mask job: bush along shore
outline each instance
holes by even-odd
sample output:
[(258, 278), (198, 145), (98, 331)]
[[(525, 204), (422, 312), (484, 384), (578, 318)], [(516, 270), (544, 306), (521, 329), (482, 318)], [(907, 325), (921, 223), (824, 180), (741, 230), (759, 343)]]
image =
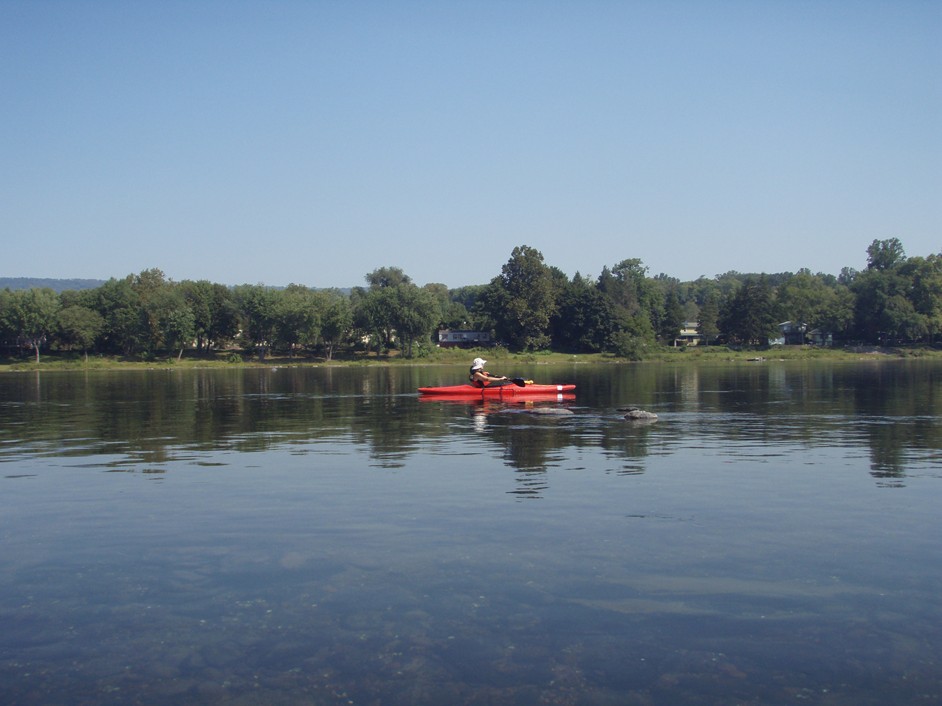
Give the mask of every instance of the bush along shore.
[(182, 356), (126, 357), (53, 352), (45, 354), (38, 363), (28, 352), (21, 356), (0, 357), (0, 372), (11, 372), (69, 370), (118, 370), (298, 367), (392, 365), (428, 366), (443, 365), (462, 365), (479, 356), (487, 359), (493, 368), (505, 368), (517, 364), (560, 365), (585, 364), (746, 363), (810, 360), (849, 361), (860, 360), (919, 358), (942, 359), (942, 349), (927, 347), (863, 347), (827, 348), (807, 346), (776, 346), (765, 348), (736, 348), (721, 346), (673, 347), (652, 347), (651, 353), (640, 360), (631, 360), (605, 353), (579, 354), (546, 351), (515, 353), (500, 348), (452, 349), (435, 349), (420, 357), (405, 358), (396, 349), (385, 354), (367, 353), (346, 354), (329, 360), (323, 357), (302, 354), (290, 355), (269, 354), (261, 358), (248, 352), (232, 350)]

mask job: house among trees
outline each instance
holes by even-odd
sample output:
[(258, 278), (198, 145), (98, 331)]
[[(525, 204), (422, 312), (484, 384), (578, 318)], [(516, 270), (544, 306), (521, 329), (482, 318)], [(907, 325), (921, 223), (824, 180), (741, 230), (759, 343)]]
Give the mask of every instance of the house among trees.
[(691, 346), (698, 345), (703, 338), (699, 331), (699, 325), (697, 321), (684, 321), (677, 337), (674, 339), (674, 346), (686, 345)]
[(778, 325), (780, 336), (775, 339), (770, 339), (769, 345), (803, 345), (805, 342), (805, 337), (807, 330), (807, 325), (789, 321), (785, 321)]
[(490, 332), (465, 330), (440, 330), (438, 333), (438, 344), (442, 347), (469, 347), (490, 346), (493, 342)]
[(807, 333), (806, 338), (808, 343), (814, 346), (823, 346), (828, 347), (833, 346), (833, 337), (832, 333), (816, 328)]
[(778, 324), (780, 336), (769, 341), (769, 345), (800, 345), (833, 346), (833, 334), (827, 331), (819, 328), (808, 330), (808, 324), (799, 324), (789, 321)]

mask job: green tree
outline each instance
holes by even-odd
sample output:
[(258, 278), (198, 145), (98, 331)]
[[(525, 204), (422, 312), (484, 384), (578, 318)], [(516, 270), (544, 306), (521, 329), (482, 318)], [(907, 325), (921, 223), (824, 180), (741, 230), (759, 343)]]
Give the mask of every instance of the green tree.
[(200, 351), (207, 351), (213, 348), (223, 346), (237, 335), (239, 330), (239, 312), (230, 289), (224, 285), (205, 280), (193, 281), (185, 280), (179, 284), (194, 317), (196, 347)]
[(472, 322), (472, 315), (464, 305), (458, 301), (450, 300), (444, 309), (441, 322), (443, 327), (449, 329), (469, 329), (478, 330)]
[(908, 298), (913, 305), (914, 311), (922, 317), (930, 342), (942, 332), (942, 255), (933, 254), (926, 257), (912, 257), (900, 266), (901, 275), (909, 281)]
[(353, 306), (354, 325), (366, 340), (369, 348), (375, 347), (377, 354), (381, 354), (392, 347), (394, 334), (392, 290), (387, 287), (375, 287), (370, 289), (354, 288), (351, 294), (351, 302)]
[(864, 341), (870, 343), (881, 343), (901, 338), (907, 338), (915, 331), (922, 329), (929, 330), (924, 321), (920, 327), (912, 303), (904, 304), (908, 299), (911, 283), (910, 273), (904, 273), (903, 266), (906, 261), (904, 250), (900, 240), (893, 238), (886, 240), (874, 240), (867, 249), (868, 259), (867, 269), (855, 276), (849, 285), (855, 296), (855, 332)]
[(897, 294), (892, 296), (887, 300), (883, 316), (884, 328), (892, 338), (898, 341), (910, 342), (920, 340), (929, 333), (925, 317), (917, 312), (911, 301), (903, 295)]
[(681, 329), (685, 321), (684, 314), (684, 308), (680, 299), (677, 286), (673, 285), (668, 289), (660, 322), (660, 328), (659, 335), (665, 343), (671, 343), (679, 337)]
[(82, 350), (86, 363), (88, 358), (88, 352), (104, 329), (105, 323), (103, 318), (97, 311), (77, 304), (73, 304), (60, 310), (58, 316), (58, 339), (67, 346), (75, 346)]
[(428, 336), (441, 319), (442, 311), (441, 303), (432, 290), (418, 288), (399, 268), (381, 268), (367, 275), (366, 279), (370, 286), (368, 290), (354, 290), (352, 300), (354, 304), (354, 319), (358, 327), (376, 343), (378, 352), (389, 349), (397, 339), (405, 357), (413, 357), (415, 341)]
[(848, 340), (854, 337), (855, 306), (856, 302), (855, 296), (849, 287), (838, 283), (831, 293), (821, 313), (822, 318), (819, 325), (825, 332), (837, 334), (838, 337), (844, 340)]
[(132, 278), (131, 285), (137, 295), (143, 317), (143, 334), (139, 342), (147, 353), (153, 354), (164, 346), (165, 321), (168, 307), (172, 298), (170, 292), (171, 285), (161, 270), (157, 268), (151, 268), (143, 271)]
[(774, 308), (773, 291), (766, 276), (748, 277), (727, 304), (720, 318), (720, 329), (734, 342), (745, 345), (766, 345), (769, 339), (777, 336), (778, 330)]
[(288, 348), (290, 357), (294, 356), (297, 346), (316, 345), (320, 332), (320, 318), (312, 291), (307, 286), (291, 284), (279, 295), (274, 311), (276, 339), (280, 347)]
[(132, 275), (119, 280), (112, 278), (95, 291), (94, 307), (105, 320), (102, 342), (105, 349), (110, 352), (131, 355), (141, 349), (147, 337), (146, 322), (139, 295), (132, 285)]
[(15, 298), (14, 291), (8, 288), (4, 288), (0, 293), (0, 344), (14, 344), (18, 335), (18, 325), (17, 318), (15, 314), (15, 306), (14, 302)]
[(327, 360), (331, 360), (337, 347), (347, 339), (353, 326), (353, 312), (349, 298), (337, 290), (317, 290), (315, 294), (315, 306), (319, 314), (321, 325), (321, 339), (323, 343)]
[(51, 288), (32, 288), (10, 292), (8, 289), (3, 299), (2, 315), (4, 320), (3, 328), (24, 343), (28, 344), (34, 351), (36, 363), (40, 363), (40, 350), (56, 332), (59, 308), (59, 297)]
[(210, 310), (211, 318), (205, 332), (207, 339), (207, 347), (219, 347), (234, 339), (238, 335), (240, 327), (239, 309), (234, 298), (234, 293), (230, 288), (218, 283), (212, 283), (212, 298)]
[(720, 332), (718, 324), (720, 312), (720, 305), (719, 303), (720, 295), (718, 291), (711, 291), (707, 295), (705, 300), (700, 308), (698, 322), (698, 332), (706, 345), (710, 345), (716, 339)]
[(403, 270), (397, 267), (380, 267), (366, 275), (366, 280), (370, 288), (378, 288), (393, 287), (405, 284), (411, 284), (412, 280)]
[(278, 292), (261, 284), (253, 285), (238, 285), (234, 290), (234, 294), (240, 313), (240, 317), (242, 324), (242, 335), (247, 347), (254, 349), (259, 359), (263, 361), (275, 338), (275, 331), (277, 319), (276, 310), (279, 297)]
[(425, 289), (421, 289), (413, 284), (401, 284), (390, 289), (392, 296), (392, 320), (393, 328), (401, 342), (404, 355), (408, 358), (413, 358), (415, 340), (429, 339), (427, 338), (440, 320), (441, 314), (440, 304), (432, 293)]
[(176, 296), (172, 301), (168, 298), (165, 302), (169, 305), (161, 311), (160, 322), (162, 341), (169, 354), (178, 349), (177, 360), (181, 360), (186, 346), (196, 338), (196, 328), (195, 317), (187, 302), (180, 296)]
[[(649, 343), (653, 343), (655, 339), (654, 321), (660, 316), (660, 298), (653, 282), (647, 278), (647, 268), (640, 259), (632, 258), (621, 261), (610, 270), (604, 266), (598, 280), (598, 288), (610, 301), (615, 317), (615, 331), (623, 331), (627, 335), (618, 337), (613, 349), (617, 355), (623, 355), (617, 351), (631, 350), (633, 354), (643, 350)], [(630, 345), (626, 345), (624, 341), (630, 341)]]
[(882, 271), (893, 269), (902, 264), (905, 259), (905, 252), (902, 244), (899, 239), (895, 238), (883, 240), (874, 240), (867, 249), (868, 259), (868, 269)]
[(437, 325), (441, 327), (448, 327), (447, 323), (449, 312), (453, 305), (449, 291), (446, 285), (441, 283), (428, 283), (421, 288), (435, 298), (439, 311)]
[(599, 352), (606, 348), (615, 332), (614, 322), (615, 318), (610, 301), (599, 290), (591, 280), (576, 273), (572, 280), (559, 292), (557, 313), (553, 318), (552, 326), (554, 346), (578, 352)]
[(494, 321), (498, 336), (516, 350), (537, 350), (545, 348), (550, 342), (550, 322), (557, 310), (556, 287), (553, 272), (544, 264), (542, 254), (537, 250), (528, 246), (518, 246), (513, 249), (511, 257), (502, 268), (502, 274), (492, 280), (482, 300), (482, 307)]
[(855, 332), (865, 342), (879, 344), (912, 337), (914, 333), (923, 330), (928, 333), (929, 328), (926, 321), (919, 322), (918, 313), (909, 298), (912, 292), (914, 274), (918, 267), (908, 265), (898, 240), (893, 239), (885, 241), (874, 240), (868, 249), (868, 267), (852, 280), (851, 289), (855, 296)]
[(364, 278), (370, 287), (366, 290), (355, 288), (350, 295), (354, 310), (354, 323), (376, 348), (378, 354), (392, 348), (396, 333), (396, 322), (399, 315), (399, 287), (414, 287), (410, 277), (397, 267), (381, 267), (367, 274)]
[(835, 295), (834, 287), (829, 286), (822, 275), (813, 275), (808, 269), (802, 269), (783, 283), (778, 289), (779, 312), (782, 318), (800, 325), (805, 325), (810, 329), (822, 327), (826, 325)]

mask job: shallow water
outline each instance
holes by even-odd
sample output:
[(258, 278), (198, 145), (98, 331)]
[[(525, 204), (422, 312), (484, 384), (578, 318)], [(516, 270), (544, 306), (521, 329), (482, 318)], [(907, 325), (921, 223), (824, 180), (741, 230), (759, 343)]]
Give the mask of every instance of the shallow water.
[[(942, 365), (917, 362), (839, 364), (758, 363), (696, 368), (665, 366), (534, 366), (508, 372), (543, 381), (578, 383), (575, 400), (528, 403), (425, 401), (415, 388), (461, 380), (461, 368), (289, 369), (174, 372), (3, 374), (0, 385), (0, 704), (836, 704), (939, 703), (942, 699), (942, 556), (938, 550), (942, 439)], [(626, 422), (620, 409), (631, 405), (658, 413), (656, 423)], [(533, 414), (533, 408), (565, 409), (573, 414)]]

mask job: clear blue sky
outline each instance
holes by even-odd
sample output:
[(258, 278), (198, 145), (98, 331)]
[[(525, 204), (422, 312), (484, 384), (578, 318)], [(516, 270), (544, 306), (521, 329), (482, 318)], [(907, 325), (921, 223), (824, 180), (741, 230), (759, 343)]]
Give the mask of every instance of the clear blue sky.
[(627, 258), (640, 258), (650, 270), (688, 280), (727, 272), (838, 271), (866, 266), (866, 247), (875, 239), (900, 238), (909, 256), (942, 252), (942, 2), (894, 0), (669, 1), (435, 1), (0, 0), (0, 276), (108, 279), (158, 267), (171, 279), (208, 279), (214, 282), (356, 286), (378, 266), (400, 266), (416, 283), (483, 284), (498, 274), (516, 245), (530, 245), (566, 274), (592, 275)]

